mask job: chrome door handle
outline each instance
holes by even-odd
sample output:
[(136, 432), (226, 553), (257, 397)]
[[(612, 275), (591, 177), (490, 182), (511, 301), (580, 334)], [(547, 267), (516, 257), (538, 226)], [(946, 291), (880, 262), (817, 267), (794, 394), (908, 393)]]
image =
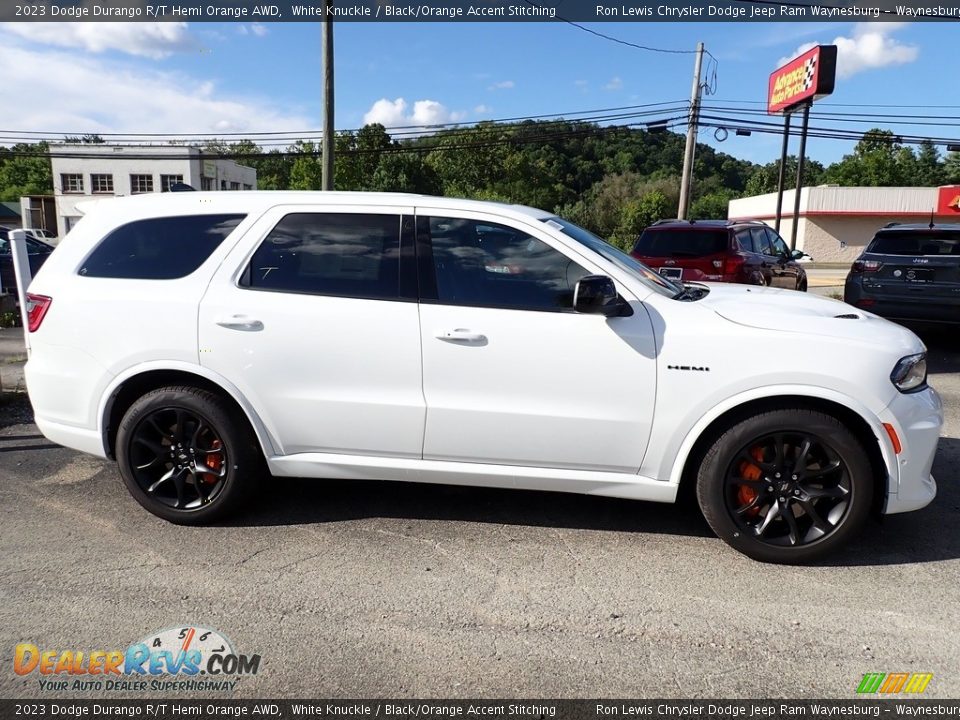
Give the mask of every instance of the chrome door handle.
[(458, 343), (473, 343), (475, 344), (484, 343), (488, 340), (485, 335), (463, 328), (459, 328), (451, 330), (440, 330), (435, 333), (436, 338), (444, 341)]
[(228, 317), (220, 318), (215, 321), (216, 324), (227, 329), (246, 331), (258, 331), (263, 330), (264, 326), (262, 322), (244, 315), (234, 315)]

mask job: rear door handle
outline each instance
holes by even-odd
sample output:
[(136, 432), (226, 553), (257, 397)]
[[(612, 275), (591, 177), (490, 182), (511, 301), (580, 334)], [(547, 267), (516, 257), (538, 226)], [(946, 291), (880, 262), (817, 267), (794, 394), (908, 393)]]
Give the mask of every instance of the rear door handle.
[(460, 328), (450, 330), (440, 330), (435, 333), (435, 338), (448, 342), (470, 344), (479, 344), (487, 342), (486, 336), (468, 329)]
[(219, 318), (214, 322), (220, 326), (228, 329), (244, 331), (261, 331), (264, 327), (263, 323), (260, 321), (245, 315), (238, 314), (226, 317)]

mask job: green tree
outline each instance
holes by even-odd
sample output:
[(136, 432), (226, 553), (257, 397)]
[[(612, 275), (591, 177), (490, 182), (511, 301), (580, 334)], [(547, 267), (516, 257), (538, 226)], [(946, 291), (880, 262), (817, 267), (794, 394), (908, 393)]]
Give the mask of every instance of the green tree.
[(912, 179), (918, 186), (939, 186), (946, 183), (946, 171), (945, 166), (935, 145), (929, 140), (922, 140), (916, 153), (916, 176)]
[(393, 152), (382, 156), (370, 182), (368, 189), (376, 191), (395, 192), (408, 192), (426, 194), (439, 194), (442, 189), (442, 184), (434, 169), (423, 160), (419, 155)]
[(952, 151), (948, 155), (945, 161), (944, 166), (945, 182), (949, 184), (960, 184), (960, 152)]
[(665, 195), (657, 190), (653, 190), (636, 199), (628, 201), (621, 210), (619, 223), (610, 237), (609, 242), (622, 250), (629, 252), (633, 247), (639, 234), (648, 226), (657, 220), (665, 217), (668, 213), (668, 201)]
[(44, 141), (36, 144), (18, 143), (9, 148), (0, 148), (0, 201), (17, 201), (23, 195), (53, 194), (53, 186), (48, 148)]
[(320, 152), (313, 142), (299, 141), (287, 150), (295, 155), (290, 169), (289, 182), (289, 190), (319, 190), (322, 186), (322, 169)]
[(702, 196), (691, 203), (689, 217), (696, 220), (711, 219), (727, 219), (729, 202), (733, 197), (732, 191), (717, 191)]
[[(752, 196), (775, 192), (777, 191), (780, 160), (754, 167), (745, 185), (743, 196)], [(822, 184), (825, 170), (823, 165), (818, 161), (807, 159), (804, 166), (804, 186), (808, 187)], [(796, 184), (796, 175), (798, 158), (794, 155), (788, 155), (786, 165), (784, 184), (784, 189), (793, 189)]]
[(872, 129), (866, 133), (856, 146), (852, 154), (844, 156), (841, 160), (827, 168), (825, 175), (827, 181), (847, 186), (895, 186), (915, 184), (916, 167), (916, 159), (911, 149), (903, 147), (899, 140), (890, 130)]

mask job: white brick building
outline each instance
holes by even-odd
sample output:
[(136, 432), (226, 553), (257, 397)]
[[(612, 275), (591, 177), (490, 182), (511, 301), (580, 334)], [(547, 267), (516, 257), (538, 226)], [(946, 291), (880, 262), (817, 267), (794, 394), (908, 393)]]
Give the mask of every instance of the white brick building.
[[(176, 183), (184, 183), (198, 190), (257, 190), (256, 171), (231, 160), (221, 159), (195, 148), (176, 146), (145, 146), (90, 144), (56, 145), (50, 149), (58, 234), (62, 238), (83, 214), (76, 208), (78, 203), (98, 197), (121, 196), (150, 192), (166, 192)], [(25, 219), (31, 217), (31, 208), (38, 198), (21, 198), (22, 215)]]

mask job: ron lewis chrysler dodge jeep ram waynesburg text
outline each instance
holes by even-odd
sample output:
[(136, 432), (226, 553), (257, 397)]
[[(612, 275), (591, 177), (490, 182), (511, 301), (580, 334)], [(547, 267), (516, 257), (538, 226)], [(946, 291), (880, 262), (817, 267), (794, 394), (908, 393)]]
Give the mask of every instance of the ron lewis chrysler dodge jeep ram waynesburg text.
[(867, 312), (792, 290), (742, 285), (674, 283), (569, 221), (528, 207), (410, 195), (359, 193), (182, 193), (105, 200), (85, 206), (85, 216), (53, 252), (30, 286), (27, 383), (38, 426), (51, 441), (116, 461), (129, 492), (147, 510), (174, 523), (204, 523), (226, 515), (274, 476), (395, 480), (573, 492), (672, 503), (682, 485), (690, 485), (712, 530), (733, 547), (758, 560), (803, 563), (848, 541), (872, 511), (898, 513), (924, 507), (937, 491), (930, 471), (943, 419), (940, 398), (926, 383), (925, 347), (912, 332)]

